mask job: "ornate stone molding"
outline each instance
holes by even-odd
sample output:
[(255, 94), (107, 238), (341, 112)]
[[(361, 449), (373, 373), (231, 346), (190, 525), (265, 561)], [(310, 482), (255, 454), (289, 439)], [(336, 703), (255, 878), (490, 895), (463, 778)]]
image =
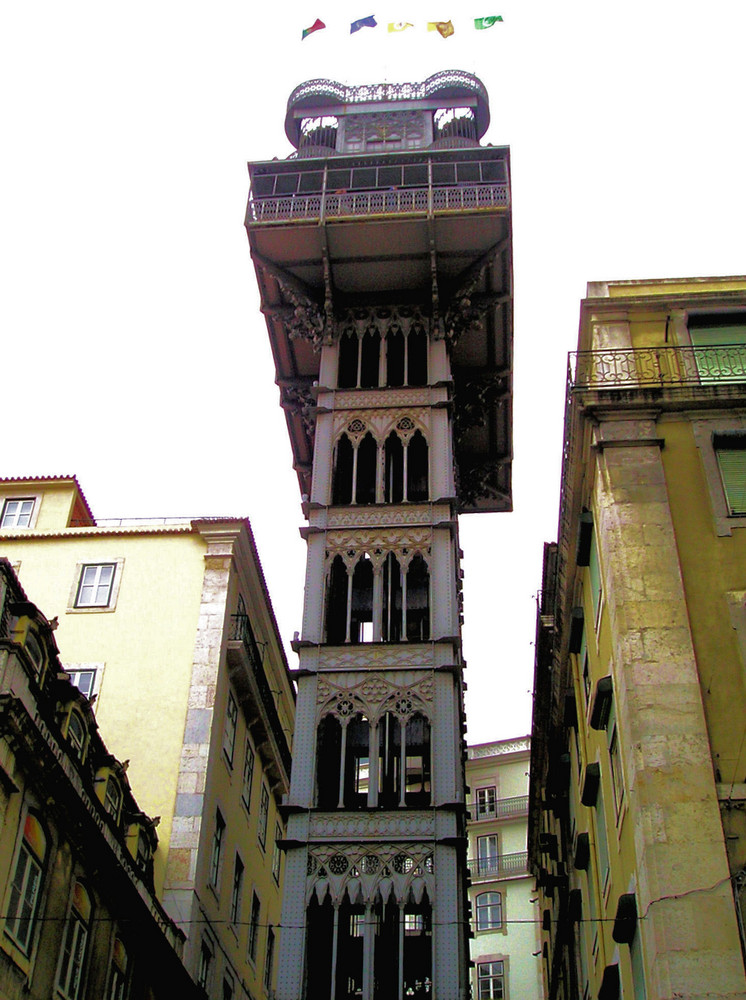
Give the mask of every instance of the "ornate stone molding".
[(379, 444), (382, 444), (393, 430), (405, 444), (410, 440), (416, 430), (420, 430), (427, 438), (430, 430), (429, 411), (415, 412), (410, 409), (403, 413), (391, 408), (385, 410), (357, 409), (353, 411), (334, 411), (334, 437), (336, 441), (344, 432), (356, 443), (369, 432), (370, 432)]
[(334, 714), (343, 722), (356, 713), (362, 713), (373, 724), (387, 712), (392, 712), (404, 723), (414, 714), (419, 712), (431, 720), (434, 692), (433, 676), (428, 673), (407, 684), (406, 679), (399, 676), (395, 682), (392, 675), (366, 673), (362, 674), (351, 674), (334, 677), (324, 674), (319, 676), (317, 691), (317, 721), (326, 714)]
[(389, 528), (382, 526), (377, 529), (352, 526), (348, 532), (337, 529), (328, 531), (325, 539), (327, 563), (339, 553), (352, 567), (364, 553), (368, 553), (374, 564), (380, 558), (381, 563), (387, 553), (392, 551), (402, 558), (409, 558), (418, 553), (427, 559), (432, 543), (432, 529), (427, 526), (406, 525), (404, 529), (396, 527)]
[[(382, 505), (377, 507), (356, 505), (346, 509), (332, 508), (328, 512), (327, 527), (331, 529), (358, 528), (362, 527), (375, 528), (415, 524), (426, 525), (436, 519), (430, 506), (409, 504), (395, 509), (388, 505)], [(444, 517), (449, 517), (447, 512)]]
[(391, 306), (349, 309), (339, 317), (335, 323), (335, 337), (339, 337), (346, 333), (352, 333), (361, 338), (368, 332), (378, 333), (382, 340), (391, 333), (401, 333), (406, 337), (414, 330), (429, 334), (432, 321), (418, 306), (391, 305)]
[[(337, 390), (334, 394), (335, 406), (339, 412), (343, 410), (352, 411), (382, 409), (422, 407), (429, 407), (432, 403), (435, 390), (431, 387), (402, 387), (397, 389), (390, 388), (349, 390)], [(438, 397), (443, 395), (442, 391), (438, 390)]]
[(320, 650), (320, 669), (325, 670), (371, 670), (382, 667), (394, 669), (432, 669), (435, 665), (432, 645), (428, 644), (375, 644), (368, 643), (363, 646), (326, 647)]
[(301, 418), (305, 430), (312, 445), (314, 440), (315, 428), (316, 408), (310, 385), (299, 381), (280, 383), (281, 405), (283, 409)]
[(340, 841), (395, 840), (409, 839), (420, 840), (432, 840), (436, 835), (432, 811), (417, 811), (409, 809), (399, 812), (376, 812), (372, 819), (368, 813), (341, 812), (325, 813), (312, 813), (309, 832), (310, 841)]
[[(405, 844), (360, 844), (338, 843), (311, 847), (308, 856), (306, 891), (307, 903), (315, 895), (320, 904), (329, 895), (336, 906), (346, 895), (351, 903), (372, 903), (377, 897), (386, 903), (392, 896), (397, 903), (420, 902), (426, 889), (432, 903), (435, 885), (432, 845), (419, 843)], [(387, 833), (382, 835), (387, 839), (395, 835)]]
[(468, 748), (468, 759), (480, 759), (520, 752), (530, 752), (530, 737), (526, 737), (512, 740), (499, 741)]

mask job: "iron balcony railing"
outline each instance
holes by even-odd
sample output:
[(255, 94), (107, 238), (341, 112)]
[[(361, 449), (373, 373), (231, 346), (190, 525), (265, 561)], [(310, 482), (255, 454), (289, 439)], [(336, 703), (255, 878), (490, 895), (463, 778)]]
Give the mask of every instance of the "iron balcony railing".
[(508, 878), (528, 873), (528, 853), (524, 852), (498, 855), (467, 860), (467, 865), (472, 879), (482, 879), (486, 878), (493, 879)]
[(267, 718), (280, 754), (281, 759), (287, 775), (291, 774), (292, 757), (264, 668), (248, 615), (244, 614), (236, 614), (231, 617), (230, 640), (241, 642), (247, 654)]
[(356, 218), (370, 216), (409, 214), (427, 215), (432, 213), (457, 212), (468, 210), (483, 210), (507, 207), (509, 202), (508, 184), (503, 183), (453, 186), (392, 189), (277, 197), (253, 198), (249, 202), (246, 220), (250, 223), (274, 223), (292, 221)]
[(471, 804), (472, 817), (477, 820), (496, 819), (525, 815), (528, 811), (528, 795), (498, 799), (492, 805), (479, 805), (475, 799)]
[(746, 382), (746, 345), (708, 345), (646, 348), (597, 350), (571, 353), (569, 357), (569, 386), (571, 390), (582, 389), (682, 386), (709, 386)]

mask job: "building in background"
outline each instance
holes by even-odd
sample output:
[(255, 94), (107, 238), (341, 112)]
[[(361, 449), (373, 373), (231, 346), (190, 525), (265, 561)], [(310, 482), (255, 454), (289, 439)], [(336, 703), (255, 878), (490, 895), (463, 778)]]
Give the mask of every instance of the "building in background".
[(111, 755), (100, 736), (90, 703), (63, 672), (53, 634), (54, 627), (27, 597), (6, 559), (0, 558), (0, 891), (3, 900), (0, 919), (0, 995), (8, 1000), (46, 1000), (52, 996), (78, 1000), (121, 1000), (125, 997), (196, 998), (201, 995), (181, 962), (184, 937), (157, 900), (153, 890), (153, 854), (157, 844), (156, 822), (140, 810), (129, 787), (126, 765)]
[(539, 883), (545, 926), (543, 951), (547, 997), (725, 998), (746, 996), (742, 934), (746, 854), (746, 292), (746, 277), (593, 283), (582, 305), (578, 352), (570, 358), (558, 545), (546, 546), (538, 623), (531, 775), (529, 855)]
[(74, 477), (51, 477), (25, 480), (0, 480), (0, 552), (15, 566), (29, 598), (59, 620), (57, 635), (63, 665), (81, 692), (88, 696), (100, 728), (116, 758), (131, 760), (128, 776), (145, 811), (161, 818), (153, 872), (155, 892), (186, 936), (184, 960), (193, 977), (213, 997), (268, 997), (272, 985), (283, 861), (278, 845), (285, 831), (278, 805), (289, 787), (294, 692), (248, 521), (231, 518), (96, 522)]
[(542, 942), (533, 879), (527, 864), (528, 774), (530, 755), (530, 738), (523, 738), (468, 746), (466, 778), (469, 791), (468, 852), (471, 881), (469, 892), (473, 937), (471, 941), (472, 972), (471, 976), (472, 996), (477, 1000), (506, 1000), (513, 997), (522, 1000), (542, 1000), (542, 975), (539, 957)]
[(247, 228), (306, 514), (307, 568), (302, 632), (296, 644), (300, 655), (294, 765), (288, 805), (287, 859), (277, 1000), (393, 1000), (411, 997), (464, 1000), (468, 993), (463, 711), (458, 512), (508, 510), (511, 504), (512, 255), (508, 149), (478, 144), (489, 123), (488, 99), (482, 83), (469, 73), (448, 70), (417, 84), (348, 87), (329, 80), (311, 80), (291, 93), (284, 128), (297, 152), (287, 159), (252, 163)]

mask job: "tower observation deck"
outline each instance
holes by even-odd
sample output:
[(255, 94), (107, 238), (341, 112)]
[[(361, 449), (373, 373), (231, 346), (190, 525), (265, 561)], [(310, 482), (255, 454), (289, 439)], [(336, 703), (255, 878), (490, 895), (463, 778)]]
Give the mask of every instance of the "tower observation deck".
[(302, 630), (298, 639), (298, 699), (291, 788), (286, 802), (286, 867), (276, 1000), (403, 1000), (408, 996), (463, 1000), (468, 996), (461, 597), (458, 512), (511, 510), (512, 258), (509, 149), (479, 145), (489, 123), (489, 102), (483, 83), (467, 72), (443, 71), (418, 84), (348, 87), (330, 80), (310, 80), (289, 97), (284, 130), (296, 151), (289, 158), (250, 163), (251, 188), (246, 223), (307, 521), (302, 530), (308, 551)]

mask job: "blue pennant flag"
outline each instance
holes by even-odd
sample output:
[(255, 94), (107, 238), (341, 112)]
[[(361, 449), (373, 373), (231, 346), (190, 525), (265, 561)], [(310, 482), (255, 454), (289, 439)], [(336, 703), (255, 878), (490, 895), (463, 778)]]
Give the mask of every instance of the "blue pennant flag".
[(374, 15), (372, 15), (352, 22), (350, 28), (350, 34), (354, 33), (365, 27), (369, 27), (373, 28), (377, 26), (377, 23)]

